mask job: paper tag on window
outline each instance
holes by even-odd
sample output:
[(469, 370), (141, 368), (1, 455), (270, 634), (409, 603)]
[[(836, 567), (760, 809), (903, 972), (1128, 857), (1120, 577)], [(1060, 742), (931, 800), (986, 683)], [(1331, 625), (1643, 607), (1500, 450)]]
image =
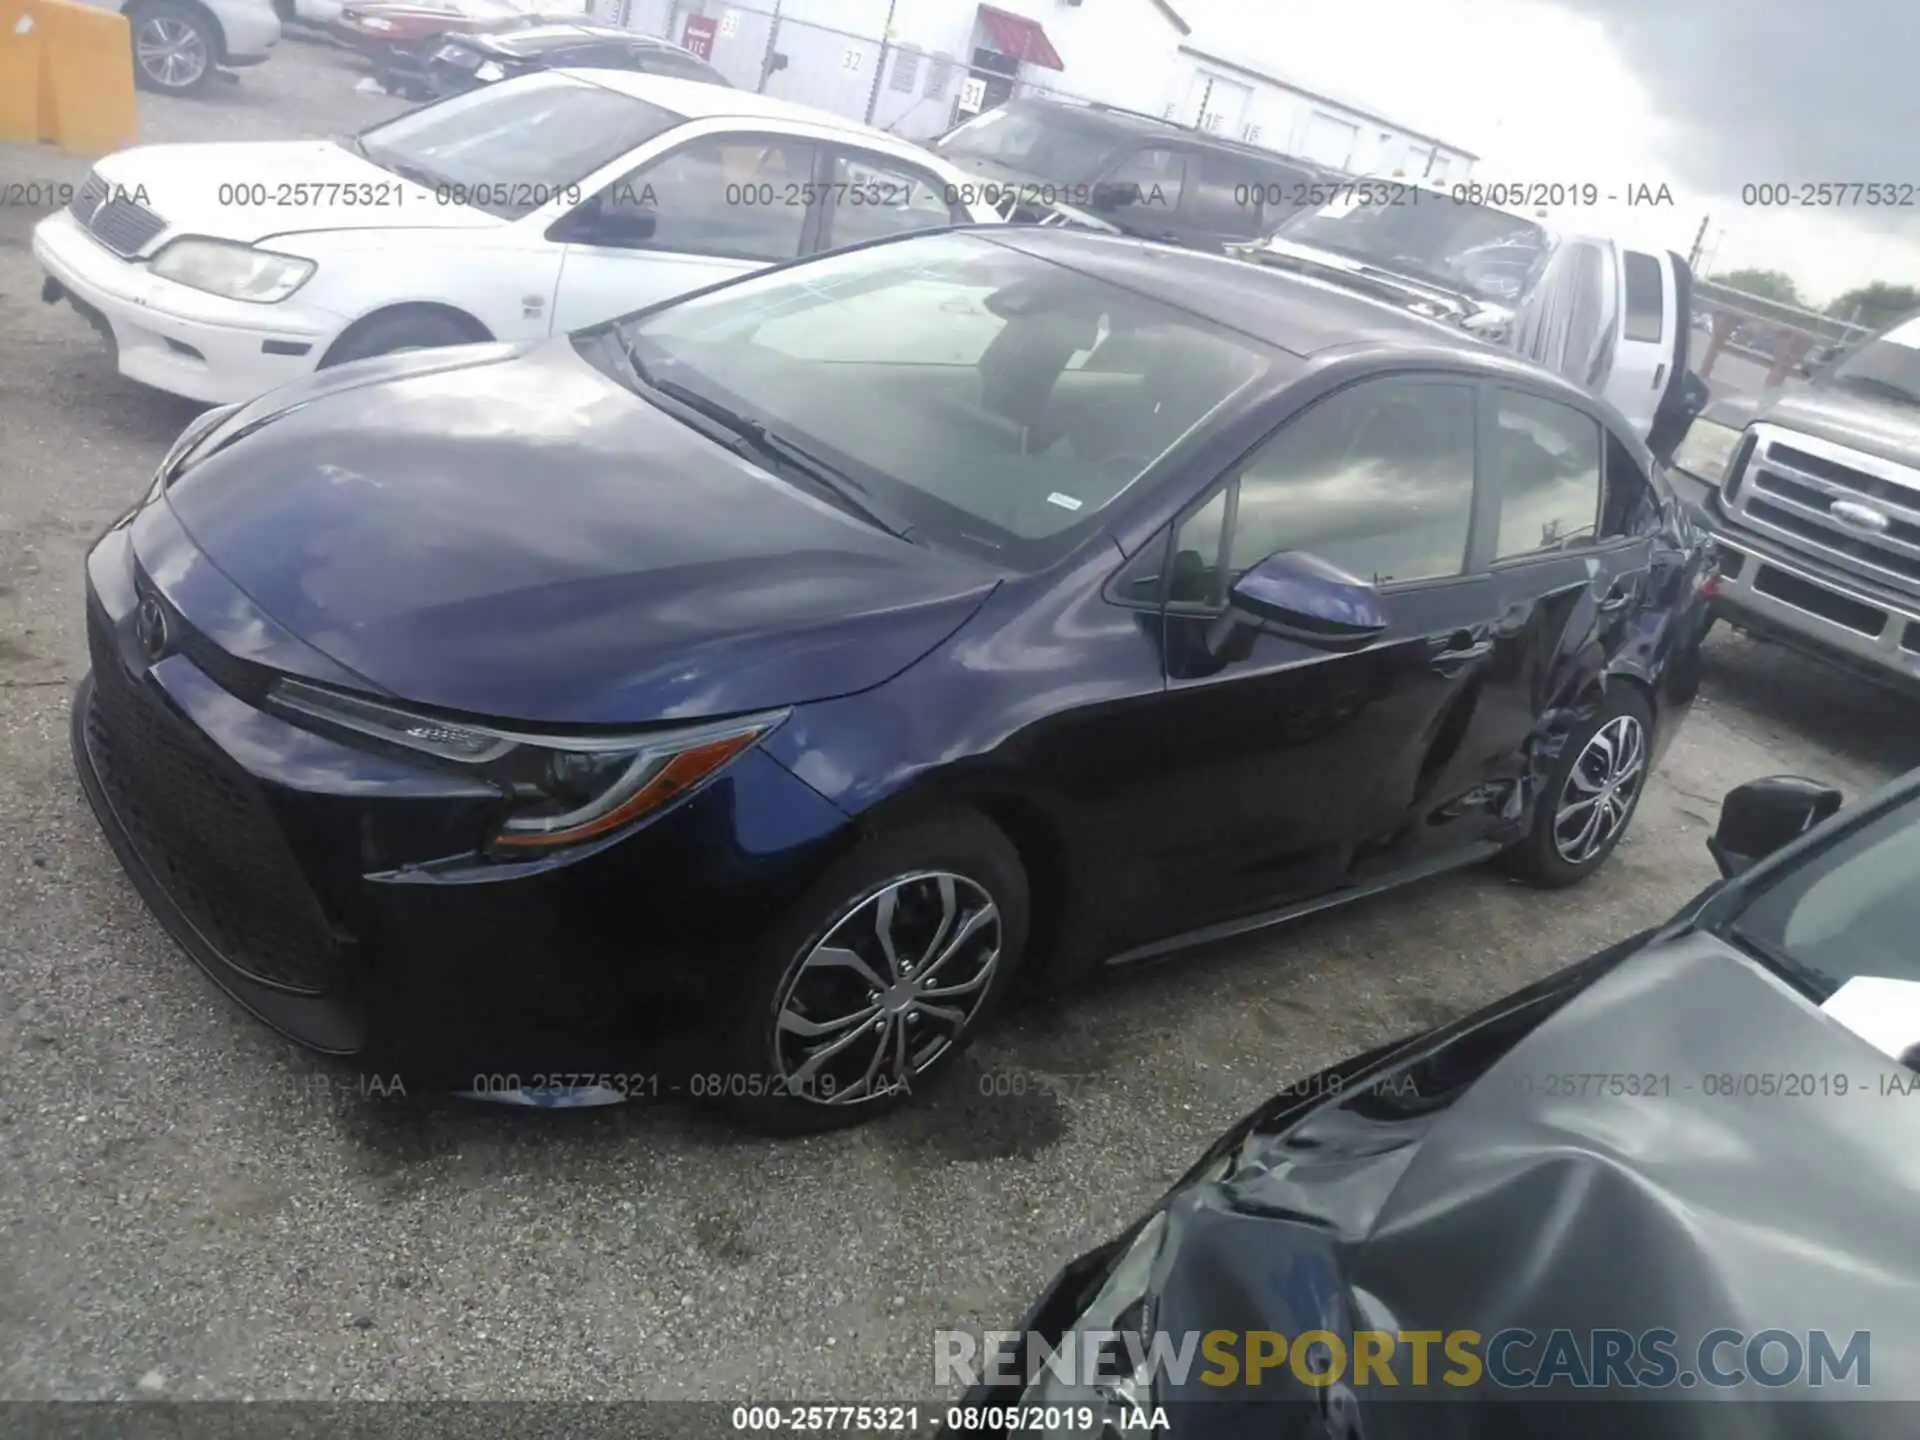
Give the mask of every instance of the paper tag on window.
[(1897, 1059), (1920, 1044), (1920, 982), (1885, 977), (1855, 976), (1843, 984), (1821, 1007), (1824, 1012), (1890, 1057)]
[(1074, 497), (1057, 492), (1053, 492), (1047, 497), (1048, 502), (1070, 511), (1076, 511), (1082, 508), (1082, 501)]

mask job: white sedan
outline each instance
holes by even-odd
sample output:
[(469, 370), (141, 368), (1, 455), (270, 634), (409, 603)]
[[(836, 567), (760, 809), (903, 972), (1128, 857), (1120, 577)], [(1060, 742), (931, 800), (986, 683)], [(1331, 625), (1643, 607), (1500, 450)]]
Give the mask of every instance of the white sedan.
[(526, 340), (577, 329), (772, 263), (902, 231), (999, 220), (965, 174), (913, 144), (822, 112), (749, 92), (628, 71), (562, 70), (515, 78), (418, 109), (353, 137), (335, 140), (143, 146), (103, 158), (72, 205), (36, 226), (32, 249), (46, 276), (43, 299), (68, 302), (113, 345), (120, 374), (164, 390), (213, 404), (242, 400), (320, 368), (391, 351), (491, 340)]

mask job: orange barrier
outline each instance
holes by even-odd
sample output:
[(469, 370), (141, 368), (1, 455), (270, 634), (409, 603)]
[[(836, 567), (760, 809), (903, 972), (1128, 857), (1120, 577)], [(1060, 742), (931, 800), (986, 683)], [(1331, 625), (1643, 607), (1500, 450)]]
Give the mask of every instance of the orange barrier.
[(51, 143), (75, 155), (101, 155), (134, 143), (138, 134), (129, 26), (123, 15), (63, 0), (0, 0), (0, 138)]

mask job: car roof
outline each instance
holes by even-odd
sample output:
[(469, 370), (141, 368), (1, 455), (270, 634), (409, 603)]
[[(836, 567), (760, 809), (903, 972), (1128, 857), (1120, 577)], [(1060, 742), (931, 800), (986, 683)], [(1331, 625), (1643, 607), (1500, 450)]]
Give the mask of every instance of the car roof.
[(829, 112), (775, 97), (674, 76), (583, 67), (567, 67), (553, 73), (611, 89), (671, 111), (686, 120), (733, 119), (786, 121), (831, 128), (896, 145), (906, 144), (894, 135)]
[(1335, 349), (1417, 350), (1438, 361), (1461, 361), (1484, 373), (1526, 379), (1591, 404), (1591, 395), (1549, 370), (1447, 324), (1315, 278), (1192, 249), (1065, 227), (980, 226), (966, 228), (992, 241), (1139, 293), (1304, 359)]
[(1004, 106), (1055, 115), (1090, 128), (1101, 128), (1131, 138), (1178, 139), (1186, 143), (1241, 155), (1258, 161), (1312, 173), (1324, 172), (1326, 168), (1284, 153), (1143, 113), (1096, 103), (1081, 103), (1026, 95), (1006, 101)]
[(613, 27), (567, 22), (553, 22), (530, 27), (502, 31), (496, 34), (489, 32), (475, 37), (502, 48), (516, 48), (573, 42), (585, 39), (640, 39)]

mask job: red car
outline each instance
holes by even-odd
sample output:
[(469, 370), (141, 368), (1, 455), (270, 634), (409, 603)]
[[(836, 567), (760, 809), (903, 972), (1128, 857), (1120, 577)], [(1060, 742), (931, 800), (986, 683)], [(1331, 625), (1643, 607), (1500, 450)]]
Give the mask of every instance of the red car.
[(494, 32), (566, 19), (577, 20), (586, 16), (586, 6), (577, 0), (458, 0), (369, 0), (345, 5), (331, 30), (338, 41), (375, 60), (390, 58), (396, 50), (409, 51), (423, 41), (449, 33)]

